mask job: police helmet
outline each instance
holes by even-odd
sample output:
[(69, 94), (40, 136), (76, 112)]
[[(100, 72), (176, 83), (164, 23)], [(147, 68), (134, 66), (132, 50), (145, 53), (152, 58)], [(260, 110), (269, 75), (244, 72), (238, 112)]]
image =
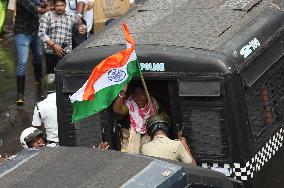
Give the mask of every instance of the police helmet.
[(52, 93), (56, 91), (55, 78), (55, 74), (46, 74), (43, 79), (43, 90), (46, 95)]
[(163, 115), (159, 114), (161, 115), (155, 115), (150, 117), (146, 120), (146, 124), (148, 129), (148, 134), (149, 134), (151, 138), (153, 138), (156, 131), (159, 130), (163, 130), (168, 136), (169, 134), (169, 122), (167, 117)]
[(30, 127), (28, 128), (27, 128), (21, 133), (20, 140), (21, 145), (26, 149), (30, 147), (30, 142), (36, 138), (37, 136), (42, 135), (43, 138), (43, 132), (40, 130), (34, 127)]

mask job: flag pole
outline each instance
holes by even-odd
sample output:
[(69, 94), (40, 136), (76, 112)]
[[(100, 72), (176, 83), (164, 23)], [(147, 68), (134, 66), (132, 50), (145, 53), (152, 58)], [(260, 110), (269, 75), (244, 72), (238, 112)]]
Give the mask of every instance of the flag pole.
[(154, 113), (153, 105), (151, 100), (150, 95), (148, 91), (148, 88), (147, 87), (143, 76), (141, 72), (141, 77), (140, 75), (142, 83), (147, 97), (148, 101), (149, 101), (150, 109), (153, 110)]
[[(151, 98), (150, 99), (150, 95), (146, 84), (141, 70), (139, 60), (138, 62), (137, 60), (137, 65), (139, 69), (140, 73), (140, 76), (142, 83), (143, 86), (146, 94), (146, 96), (148, 100), (151, 111), (154, 112), (154, 110)], [(138, 60), (138, 56), (137, 59)], [(151, 115), (153, 115), (152, 113)]]

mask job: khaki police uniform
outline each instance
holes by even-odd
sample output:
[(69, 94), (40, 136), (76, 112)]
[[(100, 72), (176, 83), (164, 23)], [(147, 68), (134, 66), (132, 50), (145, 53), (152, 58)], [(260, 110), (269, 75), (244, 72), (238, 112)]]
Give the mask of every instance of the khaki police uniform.
[(153, 140), (143, 145), (142, 150), (142, 154), (144, 155), (162, 158), (178, 161), (191, 164), (193, 161), (191, 156), (187, 151), (180, 141), (174, 140), (169, 139), (167, 136), (161, 135), (156, 135), (153, 139)]

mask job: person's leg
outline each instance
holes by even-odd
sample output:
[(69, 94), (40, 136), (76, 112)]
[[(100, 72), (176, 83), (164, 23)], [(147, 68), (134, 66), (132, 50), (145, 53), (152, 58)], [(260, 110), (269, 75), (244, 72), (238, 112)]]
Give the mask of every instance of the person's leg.
[(41, 39), (37, 36), (33, 36), (33, 38), (31, 44), (31, 48), (33, 56), (33, 63), (34, 71), (35, 81), (37, 85), (41, 85), (42, 79), (42, 43)]
[(46, 74), (49, 74), (54, 73), (54, 69), (58, 62), (58, 57), (54, 54), (48, 54), (46, 53), (45, 55), (47, 60), (46, 63)]
[(15, 36), (16, 46), (18, 58), (18, 62), (16, 71), (17, 81), (17, 99), (16, 101), (17, 105), (23, 105), (24, 101), (24, 95), (25, 77), (25, 69), (28, 59), (29, 50), (29, 46), (31, 41), (31, 35), (17, 34)]
[(51, 59), (50, 54), (46, 53), (44, 54), (45, 56), (45, 65), (46, 69), (45, 72), (46, 70), (45, 74), (49, 74), (50, 73), (50, 69)]

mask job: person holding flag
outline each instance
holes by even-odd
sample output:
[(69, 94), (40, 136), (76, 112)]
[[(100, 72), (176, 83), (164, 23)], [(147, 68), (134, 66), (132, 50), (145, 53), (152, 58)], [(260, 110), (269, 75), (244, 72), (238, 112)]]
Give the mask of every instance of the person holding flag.
[(133, 93), (130, 97), (126, 98), (125, 94), (127, 89), (127, 85), (120, 93), (114, 103), (113, 107), (113, 111), (118, 115), (122, 117), (129, 115), (130, 121), (130, 133), (128, 141), (128, 146), (125, 148), (121, 148), (130, 153), (136, 153), (136, 154), (140, 153), (143, 145), (151, 140), (147, 132), (146, 120), (151, 116), (156, 114), (158, 112), (159, 108), (158, 104), (155, 98), (151, 96), (149, 101), (146, 92), (141, 84), (134, 87)]
[[(115, 111), (119, 113), (120, 103), (118, 104), (117, 100), (121, 100), (122, 90), (126, 90), (128, 84), (133, 76), (140, 76), (144, 87), (144, 90), (140, 88), (135, 91), (137, 95), (141, 96), (143, 94), (147, 99), (140, 107), (147, 105), (147, 108), (142, 116), (146, 116), (148, 117), (157, 110), (157, 106), (155, 102), (153, 104), (149, 95), (140, 69), (135, 51), (135, 41), (131, 36), (125, 21), (122, 25), (123, 32), (127, 43), (127, 48), (124, 50), (108, 57), (95, 67), (89, 78), (83, 86), (75, 93), (70, 98), (73, 108), (72, 122), (79, 120), (92, 115), (106, 108), (118, 97), (115, 103)], [(131, 139), (136, 136), (138, 131), (138, 140), (146, 131), (144, 126), (145, 122), (139, 117), (134, 117), (138, 113), (133, 111), (132, 125), (133, 129), (130, 135), (129, 146), (135, 139)], [(134, 149), (128, 149), (128, 152), (138, 153), (140, 149), (140, 144), (134, 144)], [(135, 97), (127, 103), (129, 106), (135, 106), (135, 101)], [(136, 102), (140, 101), (139, 106), (141, 101), (139, 98)], [(136, 106), (137, 110), (140, 108)]]
[(95, 67), (89, 78), (83, 86), (75, 93), (70, 97), (72, 103), (73, 109), (72, 122), (77, 121), (84, 118), (92, 115), (108, 107), (112, 102), (118, 95), (123, 88), (127, 85), (134, 75), (140, 75), (140, 72), (137, 61), (137, 57), (135, 51), (135, 43), (130, 35), (127, 27), (125, 23), (123, 23), (123, 30), (127, 43), (127, 49), (115, 54), (108, 57)]

